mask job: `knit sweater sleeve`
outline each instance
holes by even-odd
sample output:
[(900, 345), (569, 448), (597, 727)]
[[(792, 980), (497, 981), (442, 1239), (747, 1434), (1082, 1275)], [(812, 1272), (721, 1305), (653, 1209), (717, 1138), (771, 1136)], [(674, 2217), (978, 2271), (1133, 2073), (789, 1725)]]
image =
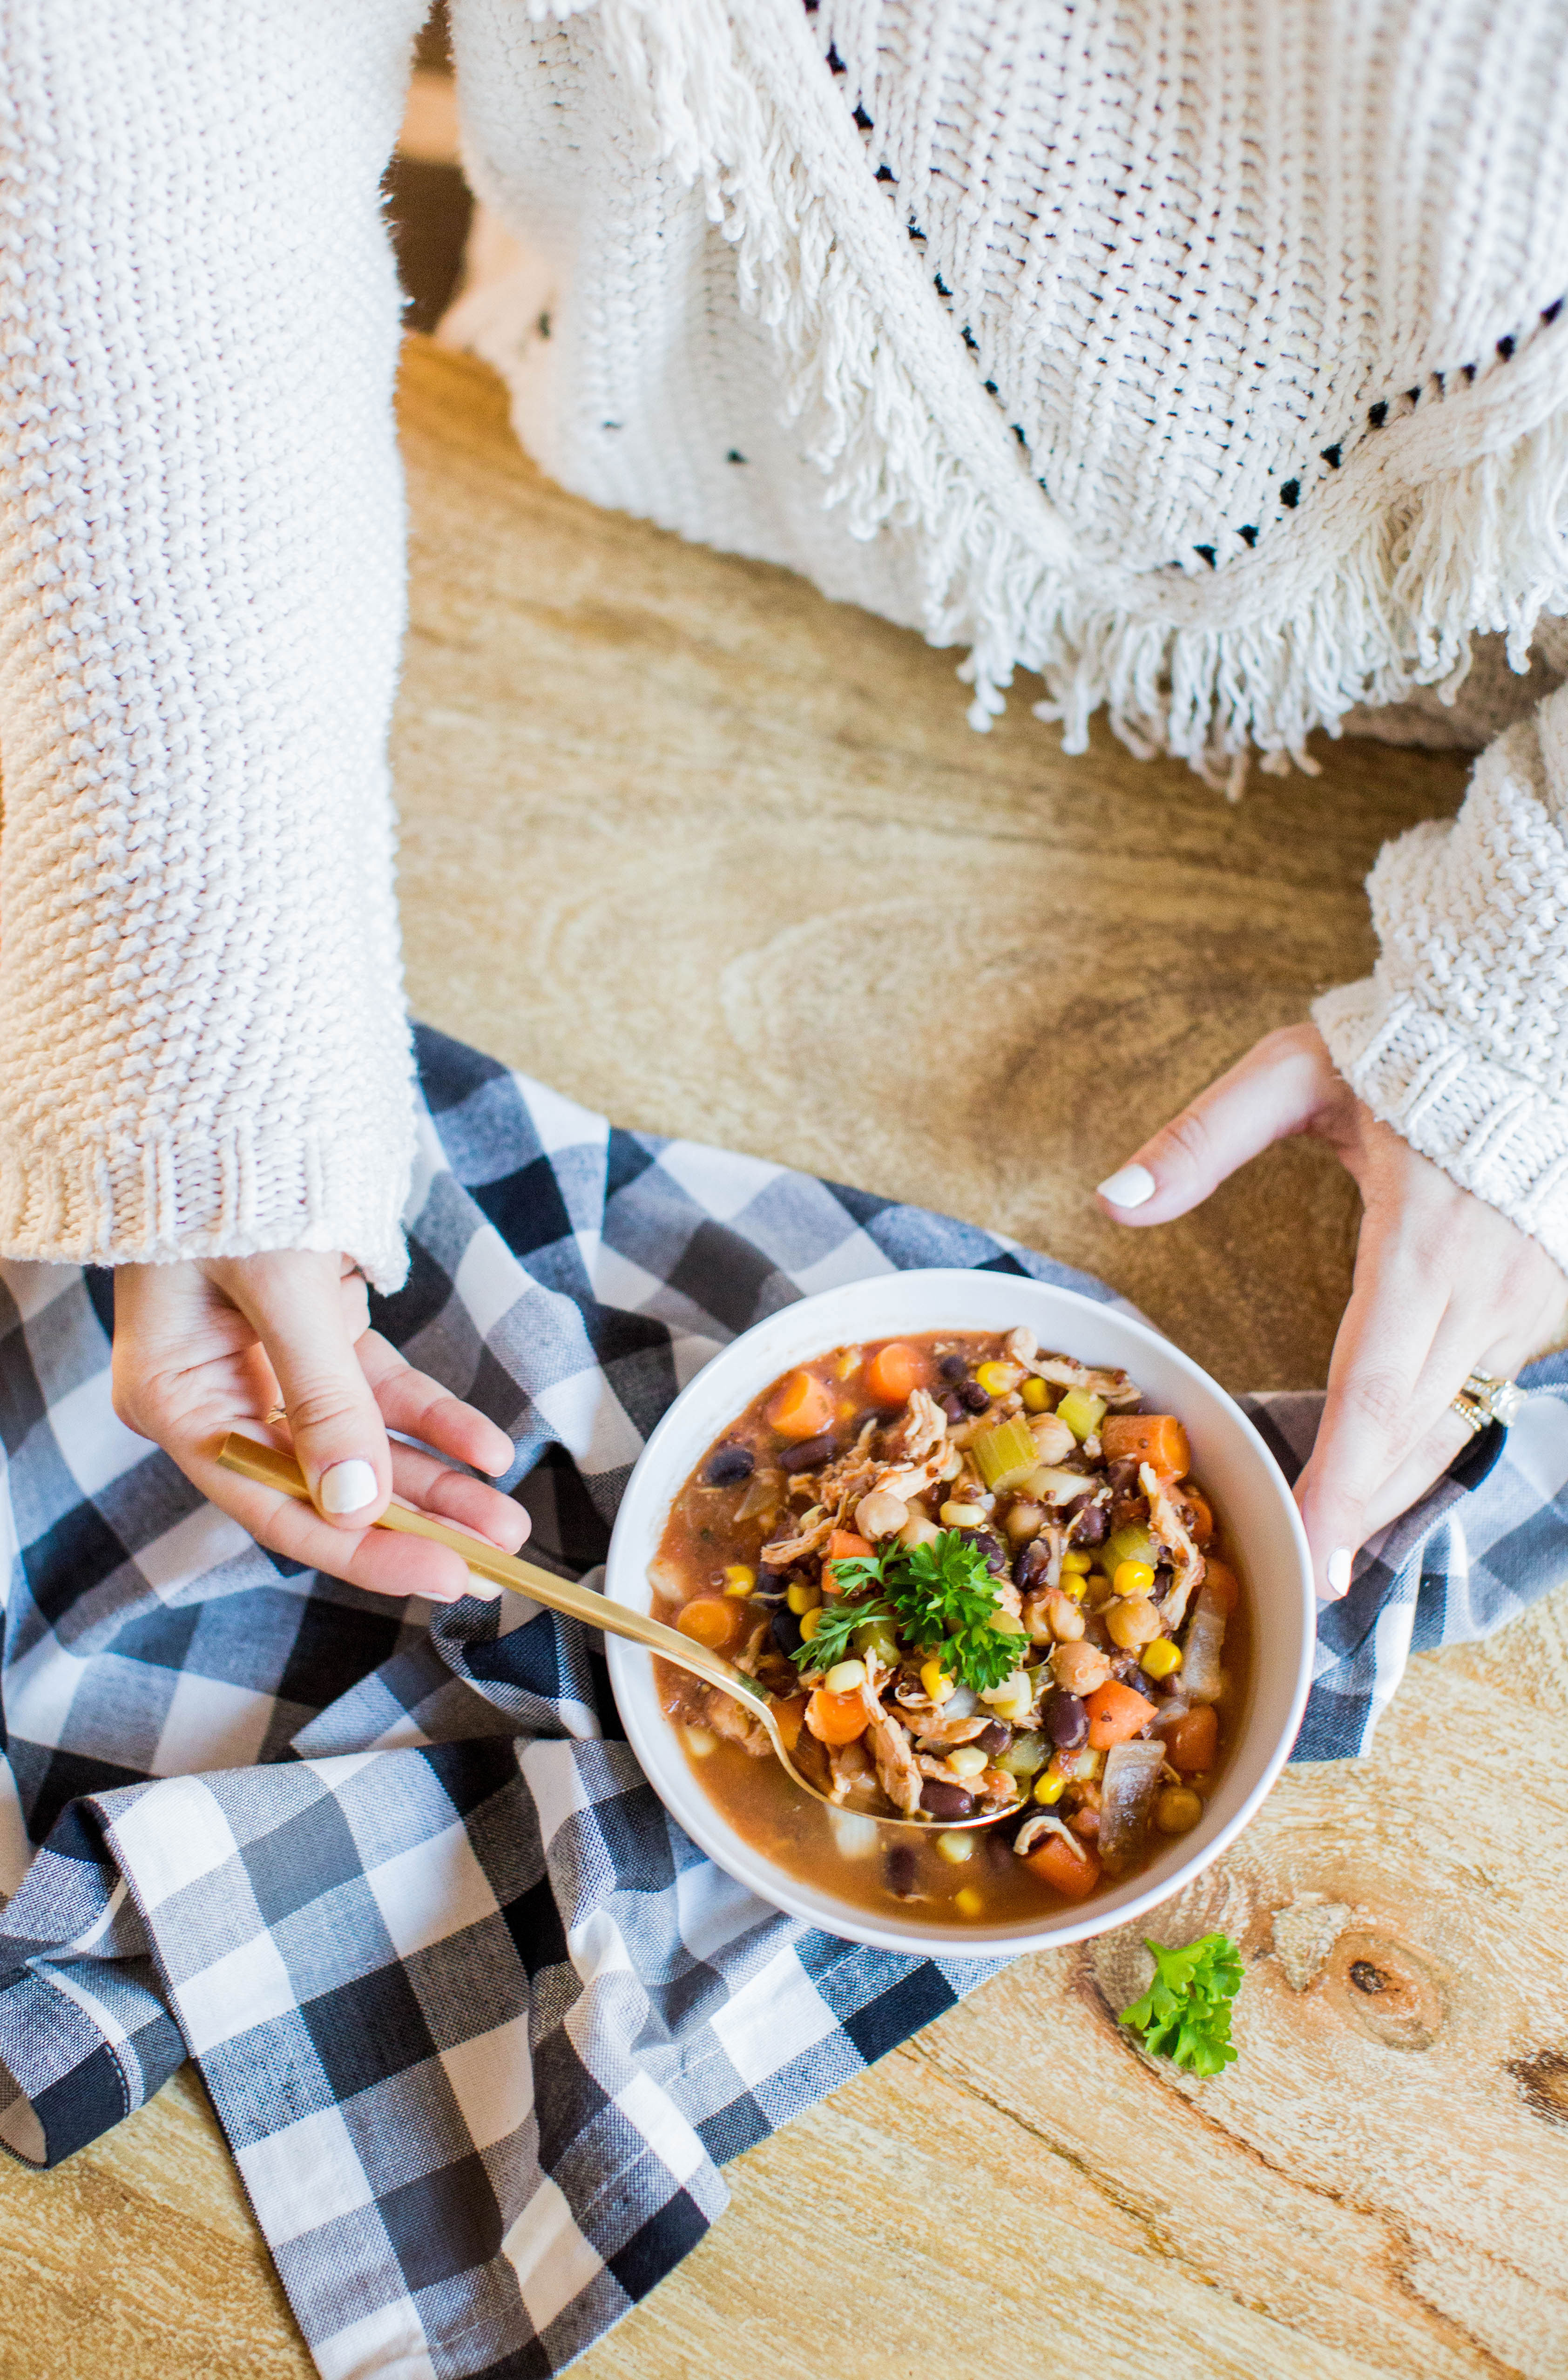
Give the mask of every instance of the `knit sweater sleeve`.
[(403, 504), (391, 408), (400, 312), (378, 187), (395, 137), (421, 1), (7, 0), (0, 12), (0, 755), (5, 773), (0, 865), (0, 1254), (108, 1264), (309, 1247), (346, 1251), (384, 1289), (406, 1267), (399, 1227), (414, 1135), (409, 1043), (401, 990), (386, 744), (404, 609)]
[(1455, 820), (1426, 823), (1384, 847), (1367, 881), (1381, 950), (1373, 977), (1323, 995), (1313, 1011), (1337, 1067), (1373, 1111), (1465, 1187), (1509, 1215), (1568, 1270), (1568, 686), (1494, 741), (1477, 761), (1466, 799)]

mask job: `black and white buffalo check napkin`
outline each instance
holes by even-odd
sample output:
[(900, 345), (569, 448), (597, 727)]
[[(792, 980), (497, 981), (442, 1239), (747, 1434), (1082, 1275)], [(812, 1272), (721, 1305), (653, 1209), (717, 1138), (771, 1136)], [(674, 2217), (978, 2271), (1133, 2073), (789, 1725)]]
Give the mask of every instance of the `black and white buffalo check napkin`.
[[(6, 1455), (0, 1891), (0, 2139), (28, 2161), (54, 2165), (143, 2102), (188, 2054), (199, 2063), (300, 2323), (325, 2380), (505, 2380), (559, 2370), (679, 2261), (726, 2202), (721, 2167), (952, 2004), (986, 1969), (860, 1949), (774, 1912), (720, 1874), (669, 1822), (621, 1739), (597, 1641), (521, 1600), (398, 1609), (266, 1556), (111, 1413), (109, 1276), (66, 1268), (0, 1267), (0, 1427)], [(728, 1337), (797, 1295), (885, 1269), (958, 1264), (1030, 1274), (1110, 1299), (1105, 1287), (968, 1226), (714, 1149), (624, 1132), (450, 1041), (420, 1036), (424, 1111), (409, 1282), (377, 1317), (397, 1345), (510, 1431), (540, 1557), (579, 1573), (598, 1561), (629, 1466), (674, 1393)], [(1389, 1535), (1320, 1631), (1318, 1679), (1297, 1757), (1361, 1751), (1412, 1650), (1486, 1633), (1553, 1585), (1564, 1565), (1568, 1364), (1538, 1366), (1525, 1416)], [(1253, 1402), (1287, 1470), (1310, 1443), (1318, 1400), (1290, 1395)]]

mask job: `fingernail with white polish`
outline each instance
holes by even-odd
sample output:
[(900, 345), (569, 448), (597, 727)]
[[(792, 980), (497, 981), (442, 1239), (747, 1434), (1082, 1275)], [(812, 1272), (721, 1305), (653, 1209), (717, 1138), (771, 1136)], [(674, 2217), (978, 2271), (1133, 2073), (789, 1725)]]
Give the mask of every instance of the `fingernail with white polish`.
[(1118, 1207), (1130, 1209), (1141, 1206), (1154, 1194), (1157, 1185), (1152, 1173), (1141, 1164), (1131, 1163), (1115, 1172), (1098, 1185), (1098, 1194)]
[(377, 1499), (379, 1485), (373, 1464), (362, 1459), (351, 1458), (334, 1464), (321, 1475), (318, 1491), (320, 1505), (324, 1512), (336, 1516), (347, 1516), (372, 1503)]
[(1326, 1566), (1326, 1580), (1331, 1595), (1336, 1598), (1344, 1596), (1352, 1583), (1353, 1557), (1351, 1549), (1340, 1547), (1330, 1554)]

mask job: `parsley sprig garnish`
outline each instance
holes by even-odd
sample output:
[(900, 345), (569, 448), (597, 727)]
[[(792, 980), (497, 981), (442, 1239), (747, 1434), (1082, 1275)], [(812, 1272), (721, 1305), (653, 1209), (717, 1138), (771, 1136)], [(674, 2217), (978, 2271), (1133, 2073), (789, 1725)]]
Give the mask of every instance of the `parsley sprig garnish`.
[(1245, 1976), (1239, 1949), (1225, 1935), (1214, 1932), (1182, 1949), (1168, 1949), (1151, 1941), (1145, 1943), (1156, 1961), (1156, 1974), (1145, 1996), (1121, 2013), (1120, 2022), (1140, 2031), (1147, 2050), (1206, 2078), (1217, 2074), (1237, 2057), (1230, 2034), (1232, 2004)]
[(827, 1669), (847, 1657), (854, 1631), (869, 1621), (887, 1619), (907, 1646), (940, 1655), (943, 1667), (977, 1692), (999, 1686), (1017, 1670), (1026, 1641), (1003, 1612), (984, 1550), (955, 1530), (945, 1530), (933, 1540), (910, 1549), (893, 1544), (877, 1555), (837, 1560), (832, 1566), (842, 1595), (824, 1603), (816, 1634), (792, 1657), (805, 1669)]

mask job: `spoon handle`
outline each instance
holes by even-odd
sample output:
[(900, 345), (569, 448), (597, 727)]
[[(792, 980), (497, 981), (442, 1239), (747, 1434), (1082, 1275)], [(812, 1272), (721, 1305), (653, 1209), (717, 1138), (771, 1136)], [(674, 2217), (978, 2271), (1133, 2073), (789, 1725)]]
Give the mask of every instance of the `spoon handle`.
[[(624, 1637), (753, 1707), (772, 1703), (766, 1689), (740, 1670), (677, 1631), (590, 1589), (505, 1553), (464, 1530), (398, 1500), (391, 1504), (373, 1525), (440, 1543), (458, 1554), (471, 1571), (496, 1588), (503, 1586), (593, 1628)], [(311, 1500), (303, 1475), (291, 1453), (230, 1432), (217, 1455), (220, 1466), (305, 1503)]]

